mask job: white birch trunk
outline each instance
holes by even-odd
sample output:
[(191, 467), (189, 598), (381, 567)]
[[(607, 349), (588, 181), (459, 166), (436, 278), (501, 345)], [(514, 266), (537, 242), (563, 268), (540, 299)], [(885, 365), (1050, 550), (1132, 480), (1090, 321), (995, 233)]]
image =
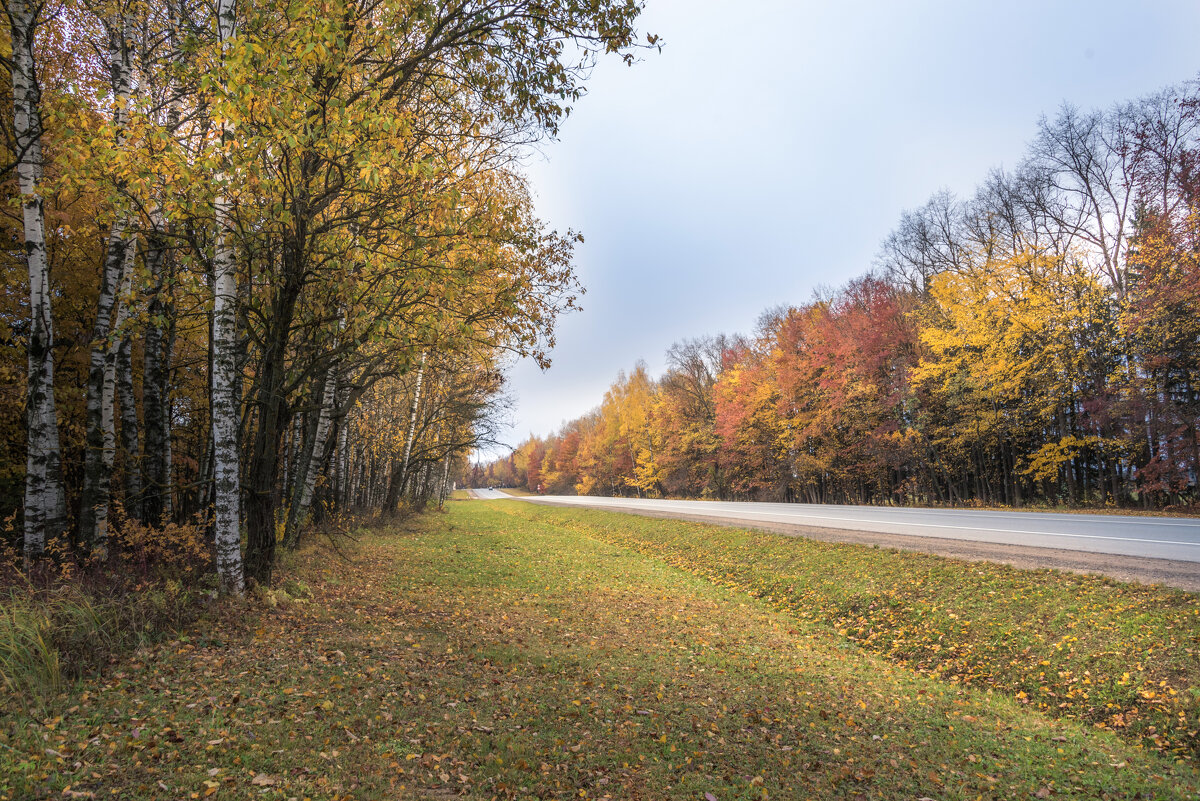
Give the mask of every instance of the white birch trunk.
[(365, 474), (366, 457), (361, 448), (355, 445), (354, 450), (354, 467), (350, 479), (348, 507), (357, 508), (362, 507), (362, 497)]
[[(127, 235), (128, 217), (123, 211), (118, 211), (109, 232), (97, 306), (97, 312), (92, 332), (85, 422), (87, 443), (80, 513), (80, 538), (85, 547), (102, 551), (106, 542), (113, 459), (115, 444), (112, 427), (116, 350), (109, 341), (118, 291), (128, 261), (126, 254), (131, 238)], [(132, 88), (132, 55), (128, 17), (115, 15), (105, 21), (109, 38), (109, 64), (113, 94), (113, 121), (118, 149), (124, 146)]]
[(27, 469), (25, 483), (23, 549), (26, 563), (39, 559), (44, 552), (47, 540), (60, 532), (65, 520), (65, 514), (53, 380), (53, 326), (46, 247), (43, 201), (39, 193), (43, 167), (41, 143), (42, 125), (39, 88), (35, 69), (34, 48), (37, 7), (22, 0), (7, 0), (12, 49), (12, 85), (14, 101), (14, 132), (17, 155), (16, 170), (21, 197), (25, 253), (29, 278), (31, 324), (28, 341), (27, 403), (26, 408), (27, 444)]
[[(164, 200), (160, 195), (150, 211), (151, 229), (147, 235), (147, 247), (144, 261), (153, 286), (147, 305), (148, 318), (144, 338), (143, 392), (144, 456), (141, 466), (142, 520), (155, 527), (172, 518), (171, 447), (171, 407), (169, 375), (175, 328), (175, 313), (170, 286), (174, 257), (168, 246), (168, 237), (172, 227), (164, 209)], [(161, 89), (169, 98), (165, 126), (169, 132), (175, 133), (180, 123), (180, 96), (174, 80), (179, 64), (179, 17), (175, 0), (167, 0), (167, 70), (155, 70), (148, 36), (143, 36), (143, 81), (162, 81)]]
[(102, 275), (96, 320), (93, 327), (90, 362), (87, 385), (86, 426), (86, 452), (80, 514), (80, 538), (86, 548), (102, 548), (105, 540), (115, 439), (113, 435), (113, 407), (116, 349), (109, 344), (115, 302), (124, 261), (124, 223), (114, 221)]
[(142, 493), (139, 424), (133, 380), (132, 353), (132, 337), (128, 329), (128, 319), (133, 298), (133, 278), (136, 267), (137, 239), (135, 235), (127, 242), (125, 264), (122, 279), (116, 325), (115, 384), (116, 395), (120, 410), (120, 437), (123, 460), (124, 488), (124, 509), (127, 516), (138, 521), (142, 520)]
[[(218, 577), (222, 592), (239, 596), (245, 591), (240, 536), (240, 497), (238, 409), (240, 404), (237, 396), (236, 323), (237, 286), (235, 254), (233, 244), (232, 204), (226, 184), (230, 177), (223, 171), (215, 176), (217, 194), (214, 203), (216, 229), (213, 264), (214, 295), (213, 316), (212, 421), (214, 456), (214, 536)], [(217, 0), (218, 35), (223, 54), (235, 32), (233, 0)], [(222, 120), (222, 139), (230, 135), (227, 124)]]
[(287, 540), (292, 541), (302, 527), (306, 524), (314, 493), (316, 480), (325, 462), (325, 448), (332, 419), (332, 415), (336, 394), (336, 378), (335, 371), (331, 369), (328, 374), (324, 386), (320, 410), (311, 450), (306, 461), (302, 463), (297, 472), (296, 479), (299, 483), (298, 496), (289, 515)]
[(336, 447), (337, 473), (337, 484), (336, 495), (339, 509), (343, 508), (349, 504), (348, 497), (349, 467), (350, 462), (347, 444), (349, 433), (349, 427), (350, 419), (347, 413), (338, 428)]
[(417, 424), (427, 353), (422, 351), (419, 368), (417, 374), (409, 428), (407, 434), (405, 448), (403, 453), (399, 483), (399, 487), (396, 493), (398, 500), (403, 494), (407, 477), (408, 467), (414, 441)]
[[(95, 526), (92, 539), (87, 540), (96, 554), (102, 556), (106, 553), (108, 538), (107, 524), (110, 508), (111, 478), (115, 461), (116, 445), (115, 406), (118, 367), (117, 360), (121, 341), (113, 337), (104, 354), (104, 370), (100, 396), (100, 420), (102, 443), (100, 458), (99, 480), (96, 486), (99, 491), (98, 501), (92, 508)], [(132, 270), (137, 243), (131, 238), (123, 246), (124, 252), (118, 283), (125, 288), (131, 279), (127, 276)], [(114, 329), (119, 331), (127, 319), (127, 306), (118, 299), (116, 303), (116, 319)]]
[(103, 556), (106, 550), (108, 533), (107, 524), (110, 505), (111, 479), (114, 463), (116, 439), (114, 425), (114, 405), (116, 374), (116, 347), (110, 347), (104, 354), (102, 382), (98, 402), (101, 447), (99, 452), (94, 455), (90, 465), (96, 474), (91, 485), (96, 494), (90, 507), (92, 527), (85, 541), (96, 554)]
[[(162, 490), (163, 519), (170, 521), (174, 516), (173, 491), (173, 482), (172, 477), (173, 463), (170, 422), (172, 418), (171, 412), (172, 404), (171, 398), (168, 396), (164, 405), (164, 412), (166, 436), (164, 440), (164, 470), (165, 484)], [(168, 359), (170, 355), (170, 348), (168, 347)]]
[(446, 500), (449, 474), (450, 455), (448, 451), (443, 460), (443, 472), (439, 491), (438, 508), (442, 509)]

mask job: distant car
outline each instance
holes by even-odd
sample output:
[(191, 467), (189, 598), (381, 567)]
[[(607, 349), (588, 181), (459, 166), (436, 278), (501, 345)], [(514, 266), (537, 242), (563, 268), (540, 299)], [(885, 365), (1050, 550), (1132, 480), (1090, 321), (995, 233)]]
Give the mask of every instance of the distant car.
[(488, 489), (490, 491), (494, 491), (495, 488), (491, 486), (489, 486)]

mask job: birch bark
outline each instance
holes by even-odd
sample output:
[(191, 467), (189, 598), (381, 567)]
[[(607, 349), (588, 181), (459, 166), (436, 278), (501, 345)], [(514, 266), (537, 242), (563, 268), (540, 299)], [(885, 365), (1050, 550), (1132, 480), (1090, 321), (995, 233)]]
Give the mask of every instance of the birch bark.
[[(172, 229), (160, 198), (157, 205), (150, 213), (152, 228), (148, 233), (145, 262), (153, 287), (147, 307), (147, 321), (144, 346), (143, 383), (143, 417), (145, 432), (145, 453), (142, 466), (142, 506), (143, 520), (158, 526), (172, 515), (171, 461), (170, 372), (174, 326), (174, 309), (170, 285), (173, 274), (173, 253), (167, 244)], [(168, 130), (175, 131), (180, 123), (180, 101), (172, 76), (179, 57), (179, 17), (174, 0), (167, 2), (168, 25), (167, 38), (169, 50), (168, 61), (172, 68), (165, 71), (165, 90), (170, 98), (166, 121)]]
[(66, 523), (53, 380), (53, 324), (45, 240), (44, 208), (40, 190), (43, 168), (41, 143), (42, 125), (39, 87), (35, 70), (34, 43), (38, 5), (19, 0), (7, 0), (12, 50), (12, 84), (14, 103), (14, 133), (17, 159), (16, 170), (21, 198), (25, 253), (29, 278), (31, 322), (27, 347), (28, 359), (26, 416), (27, 436), (27, 469), (25, 481), (23, 551), (27, 563), (40, 558), (44, 552), (47, 540), (60, 532)]
[(414, 396), (409, 426), (402, 458), (399, 467), (398, 475), (393, 475), (388, 491), (385, 503), (389, 512), (397, 507), (405, 489), (405, 485), (408, 475), (408, 468), (416, 432), (425, 369), (427, 358), (427, 352), (422, 351), (421, 357), (415, 383)]
[[(227, 188), (229, 177), (223, 170), (215, 178), (217, 193), (214, 203), (216, 229), (213, 264), (214, 295), (213, 324), (212, 412), (214, 488), (214, 538), (218, 576), (221, 589), (226, 594), (241, 595), (245, 589), (240, 537), (239, 439), (236, 322), (237, 287), (235, 254), (233, 244), (232, 202)], [(223, 59), (227, 52), (229, 41), (235, 34), (234, 0), (217, 0), (217, 28)], [(230, 136), (227, 123), (222, 120), (222, 140)]]
[(443, 460), (443, 469), (438, 498), (438, 508), (442, 509), (446, 500), (449, 476), (450, 455), (448, 451)]
[(120, 438), (124, 483), (124, 508), (127, 515), (136, 520), (142, 521), (142, 494), (139, 422), (133, 380), (132, 353), (132, 337), (128, 330), (129, 305), (132, 301), (133, 275), (136, 267), (137, 239), (132, 237), (127, 245), (115, 329), (120, 338), (117, 345), (114, 364), (116, 375), (115, 387), (120, 411)]
[[(102, 445), (99, 489), (101, 500), (94, 508), (96, 526), (93, 538), (88, 542), (96, 554), (103, 555), (107, 552), (108, 530), (107, 524), (110, 510), (111, 478), (114, 468), (116, 448), (115, 404), (118, 365), (117, 360), (119, 344), (115, 339), (110, 344), (105, 354), (103, 381), (100, 393), (102, 401), (101, 412), (101, 429)], [(118, 282), (123, 285), (125, 271), (131, 267), (132, 258), (128, 256), (133, 243), (126, 243), (126, 256), (123, 260)], [(125, 309), (119, 299), (114, 303), (118, 327), (122, 324)]]
[(338, 427), (336, 438), (337, 486), (336, 498), (339, 510), (348, 505), (349, 463), (349, 451), (347, 446), (350, 418), (347, 410)]
[(285, 531), (285, 544), (292, 548), (296, 543), (300, 530), (307, 521), (317, 478), (326, 460), (326, 447), (336, 394), (336, 378), (335, 371), (331, 369), (328, 373), (325, 381), (316, 429), (310, 447), (304, 449), (304, 455), (296, 471), (296, 485)]
[[(127, 234), (128, 220), (125, 213), (118, 211), (109, 232), (92, 335), (87, 387), (85, 463), (81, 499), (79, 533), (82, 546), (89, 550), (105, 547), (114, 443), (111, 433), (116, 350), (109, 342), (117, 296), (130, 239)], [(114, 104), (113, 117), (118, 149), (124, 144), (132, 86), (132, 52), (128, 16), (115, 15), (105, 20), (109, 41), (109, 63)]]

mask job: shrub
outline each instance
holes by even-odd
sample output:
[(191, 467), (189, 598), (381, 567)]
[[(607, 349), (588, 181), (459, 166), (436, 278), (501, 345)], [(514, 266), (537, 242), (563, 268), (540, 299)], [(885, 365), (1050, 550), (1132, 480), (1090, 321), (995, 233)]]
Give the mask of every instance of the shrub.
[(156, 529), (114, 514), (109, 553), (103, 558), (74, 559), (61, 541), (48, 548), (50, 557), (29, 573), (22, 572), (19, 557), (9, 548), (0, 557), (0, 678), (7, 698), (0, 697), (0, 709), (14, 706), (34, 715), (66, 682), (100, 670), (116, 655), (167, 635), (192, 622), (204, 608), (212, 590), (210, 553), (201, 523), (171, 524)]

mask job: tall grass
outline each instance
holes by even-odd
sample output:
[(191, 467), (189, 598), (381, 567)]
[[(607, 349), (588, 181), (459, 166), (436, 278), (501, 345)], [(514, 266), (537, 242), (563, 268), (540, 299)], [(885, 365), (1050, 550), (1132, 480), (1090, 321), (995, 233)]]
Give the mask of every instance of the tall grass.
[(107, 560), (95, 563), (65, 559), (40, 564), (34, 574), (23, 574), (17, 567), (19, 560), (10, 553), (0, 577), (0, 710), (22, 710), (32, 716), (44, 711), (48, 702), (75, 679), (102, 669), (114, 656), (157, 639), (190, 623), (200, 613), (207, 597), (209, 560), (201, 526), (170, 525), (156, 530), (129, 520), (112, 537), (112, 552)]
[(43, 609), (22, 599), (11, 596), (0, 605), (0, 679), (10, 699), (30, 710), (41, 699), (60, 690), (63, 680), (60, 655), (53, 638), (54, 623)]

